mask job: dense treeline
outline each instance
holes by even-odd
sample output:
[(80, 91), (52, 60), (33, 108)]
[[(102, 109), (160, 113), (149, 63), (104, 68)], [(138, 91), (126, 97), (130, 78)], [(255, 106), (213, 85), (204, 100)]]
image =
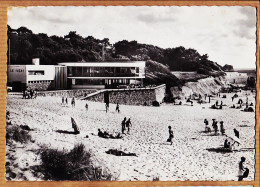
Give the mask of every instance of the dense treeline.
[(73, 31), (63, 37), (57, 36), (49, 36), (43, 33), (35, 34), (32, 31), (25, 27), (21, 27), (17, 29), (13, 29), (8, 25), (8, 36), (10, 44), (10, 64), (31, 64), (31, 58), (40, 58), (40, 63), (43, 65), (52, 64), (54, 65), (60, 62), (66, 62), (89, 61), (93, 62), (98, 61), (119, 61), (142, 60), (147, 61), (149, 64), (147, 70), (151, 77), (158, 77), (161, 82), (165, 82), (165, 77), (170, 76), (170, 80), (177, 80), (176, 76), (171, 75), (170, 71), (196, 71), (201, 74), (216, 76), (225, 74), (222, 67), (216, 63), (209, 60), (207, 54), (201, 55), (194, 49), (186, 49), (180, 45), (180, 47), (163, 49), (152, 45), (141, 44), (136, 41), (131, 41), (123, 40), (111, 45), (108, 38), (105, 38), (101, 40), (90, 36), (84, 38)]

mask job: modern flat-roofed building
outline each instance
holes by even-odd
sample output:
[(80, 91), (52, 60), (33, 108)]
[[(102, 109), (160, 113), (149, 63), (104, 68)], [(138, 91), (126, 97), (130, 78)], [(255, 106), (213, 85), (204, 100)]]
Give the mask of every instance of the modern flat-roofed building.
[(142, 84), (142, 81), (145, 77), (145, 61), (133, 61), (129, 62), (79, 62), (75, 63), (73, 62), (59, 63), (59, 66), (67, 66), (67, 84), (68, 88), (74, 89), (85, 88), (105, 88), (106, 85), (110, 86), (108, 85)]
[(145, 76), (145, 61), (123, 62), (68, 62), (60, 63), (57, 65), (40, 65), (39, 59), (33, 59), (33, 65), (8, 65), (7, 78), (8, 76), (8, 84), (14, 87), (14, 90), (22, 90), (26, 88), (38, 90), (68, 89), (77, 89), (90, 88), (101, 89), (107, 86), (133, 84), (142, 84), (142, 81)]

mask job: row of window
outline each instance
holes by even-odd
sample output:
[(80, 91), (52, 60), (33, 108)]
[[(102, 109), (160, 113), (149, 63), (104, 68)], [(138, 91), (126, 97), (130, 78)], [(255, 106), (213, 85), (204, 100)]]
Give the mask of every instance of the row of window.
[(28, 83), (51, 83), (53, 81), (51, 80), (43, 80), (39, 81), (28, 81)]
[(68, 73), (67, 71), (68, 77), (135, 77), (139, 76), (139, 73), (143, 73), (145, 71), (138, 67), (68, 67)]

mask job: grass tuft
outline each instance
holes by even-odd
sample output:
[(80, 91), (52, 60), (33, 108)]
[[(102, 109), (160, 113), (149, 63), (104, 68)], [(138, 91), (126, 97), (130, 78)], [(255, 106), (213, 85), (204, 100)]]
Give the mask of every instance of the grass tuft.
[(62, 150), (62, 151), (51, 149), (44, 148), (41, 154), (42, 163), (40, 167), (44, 175), (46, 180), (56, 180), (58, 181), (63, 180), (67, 180), (82, 181), (80, 180), (89, 181), (111, 180), (112, 176), (106, 173), (102, 168), (93, 166), (90, 159), (91, 157), (90, 153), (85, 150), (85, 146), (83, 144), (79, 144), (74, 147), (71, 151)]

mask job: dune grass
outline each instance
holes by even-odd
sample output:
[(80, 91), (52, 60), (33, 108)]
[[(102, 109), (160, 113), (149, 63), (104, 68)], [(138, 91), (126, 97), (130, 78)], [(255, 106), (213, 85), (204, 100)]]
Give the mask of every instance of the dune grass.
[(40, 167), (44, 175), (46, 180), (56, 180), (58, 181), (65, 180), (82, 181), (80, 180), (89, 181), (111, 180), (112, 176), (105, 172), (103, 168), (93, 166), (93, 165), (90, 159), (91, 158), (91, 154), (85, 150), (85, 146), (83, 144), (79, 144), (74, 147), (71, 151), (51, 149), (44, 148), (41, 154), (42, 163)]

